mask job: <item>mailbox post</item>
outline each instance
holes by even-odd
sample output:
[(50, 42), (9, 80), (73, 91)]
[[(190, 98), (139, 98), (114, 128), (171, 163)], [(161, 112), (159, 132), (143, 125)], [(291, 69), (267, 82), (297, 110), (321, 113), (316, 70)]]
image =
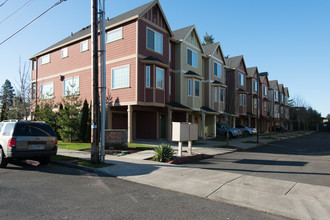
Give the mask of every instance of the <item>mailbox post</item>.
[(198, 126), (199, 125), (185, 122), (172, 122), (172, 141), (178, 141), (178, 156), (182, 156), (182, 142), (184, 141), (188, 141), (188, 151), (189, 155), (192, 155), (192, 141), (194, 140), (198, 140)]

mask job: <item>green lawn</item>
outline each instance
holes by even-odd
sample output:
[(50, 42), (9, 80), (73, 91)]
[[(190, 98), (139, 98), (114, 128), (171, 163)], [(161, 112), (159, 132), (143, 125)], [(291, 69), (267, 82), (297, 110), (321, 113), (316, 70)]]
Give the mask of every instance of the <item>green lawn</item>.
[(86, 150), (87, 149), (91, 149), (91, 143), (72, 143), (60, 141), (58, 141), (58, 148), (65, 149), (80, 151)]
[(146, 145), (134, 143), (128, 143), (128, 148), (140, 150), (152, 150), (156, 147), (154, 146)]

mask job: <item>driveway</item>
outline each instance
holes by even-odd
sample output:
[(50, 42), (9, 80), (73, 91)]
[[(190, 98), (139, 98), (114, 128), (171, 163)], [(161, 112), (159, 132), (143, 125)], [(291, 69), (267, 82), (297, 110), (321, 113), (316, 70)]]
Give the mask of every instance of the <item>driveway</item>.
[(330, 165), (330, 132), (321, 132), (293, 139), (277, 142), (257, 148), (246, 151), (216, 156), (213, 158), (197, 162), (187, 164), (184, 166), (213, 170), (223, 171), (267, 178), (297, 182), (330, 187), (330, 173), (329, 169)]

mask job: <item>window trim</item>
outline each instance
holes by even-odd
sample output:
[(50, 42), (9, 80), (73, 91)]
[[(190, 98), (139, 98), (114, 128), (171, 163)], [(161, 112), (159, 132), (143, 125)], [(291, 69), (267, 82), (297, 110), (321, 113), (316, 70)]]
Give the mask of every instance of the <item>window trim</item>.
[[(126, 65), (119, 66), (111, 68), (111, 90), (123, 89), (131, 87), (130, 86), (130, 64), (126, 64)], [(124, 68), (124, 67), (128, 67), (128, 83), (127, 83), (128, 85), (127, 86), (114, 88), (113, 85), (113, 71), (117, 69)]]
[[(153, 29), (149, 27), (147, 27), (146, 30), (146, 48), (155, 52), (159, 54), (163, 55), (164, 51), (164, 38), (163, 34), (159, 33), (161, 32), (156, 31)], [(154, 49), (148, 47), (148, 30), (152, 31), (153, 33), (154, 31)], [(157, 51), (156, 48), (156, 33), (162, 36), (161, 52)]]
[[(64, 98), (66, 96), (77, 95), (80, 95), (80, 77), (78, 74), (77, 76), (73, 76), (68, 78), (65, 78), (63, 82), (63, 94)], [(66, 91), (65, 82), (65, 81), (70, 80), (75, 78), (78, 78), (79, 87), (78, 92), (77, 94), (69, 94), (67, 95), (65, 89)]]
[[(50, 63), (50, 58), (51, 60), (50, 54), (47, 54), (41, 57), (40, 58), (40, 65), (44, 65), (48, 63)], [(42, 60), (46, 58), (47, 57), (48, 57), (48, 61), (46, 62), (42, 62)]]
[[(188, 46), (186, 49), (186, 64), (195, 68), (198, 68), (198, 52), (194, 51), (196, 50), (190, 49)], [(192, 62), (191, 66), (188, 62), (188, 51), (189, 49), (192, 53), (191, 53), (192, 55), (192, 59), (191, 57), (192, 61)], [(196, 55), (196, 66), (192, 65), (194, 64), (193, 59), (193, 53), (195, 53)]]
[[(45, 83), (41, 84), (40, 89), (40, 98), (43, 100), (45, 100), (54, 98), (54, 82), (47, 82), (49, 83)], [(51, 96), (43, 97), (43, 91), (42, 93), (43, 87), (43, 86), (48, 85), (52, 84), (50, 85), (52, 85), (52, 94)]]
[[(161, 68), (157, 67), (156, 68), (156, 88), (159, 89), (164, 89), (165, 84), (164, 80), (165, 82), (165, 70)], [(157, 70), (161, 70), (163, 72), (162, 83), (162, 87), (158, 87), (157, 81), (158, 77), (157, 74)]]
[[(118, 27), (120, 28), (117, 28), (113, 30), (106, 32), (106, 43), (109, 43), (114, 42), (120, 40), (124, 39), (123, 38), (123, 27)], [(117, 38), (113, 40), (109, 40), (109, 37), (108, 36), (112, 33), (120, 30), (121, 34), (120, 38)]]
[[(88, 46), (89, 42), (88, 40), (88, 39), (81, 42), (80, 43), (80, 52), (88, 51), (89, 49), (89, 44)], [(87, 44), (87, 48), (85, 49), (83, 49), (83, 44), (86, 43)]]

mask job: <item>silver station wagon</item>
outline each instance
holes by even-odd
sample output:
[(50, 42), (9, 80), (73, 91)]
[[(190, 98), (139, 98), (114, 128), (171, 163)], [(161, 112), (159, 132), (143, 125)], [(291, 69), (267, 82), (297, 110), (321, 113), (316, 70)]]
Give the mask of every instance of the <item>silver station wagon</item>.
[(57, 139), (55, 134), (52, 128), (47, 123), (43, 122), (25, 121), (11, 120), (8, 120), (0, 122), (0, 167), (3, 168), (7, 167), (9, 160), (14, 159), (30, 159), (39, 161), (42, 164), (46, 164), (49, 162), (52, 155), (56, 155), (57, 151)]

